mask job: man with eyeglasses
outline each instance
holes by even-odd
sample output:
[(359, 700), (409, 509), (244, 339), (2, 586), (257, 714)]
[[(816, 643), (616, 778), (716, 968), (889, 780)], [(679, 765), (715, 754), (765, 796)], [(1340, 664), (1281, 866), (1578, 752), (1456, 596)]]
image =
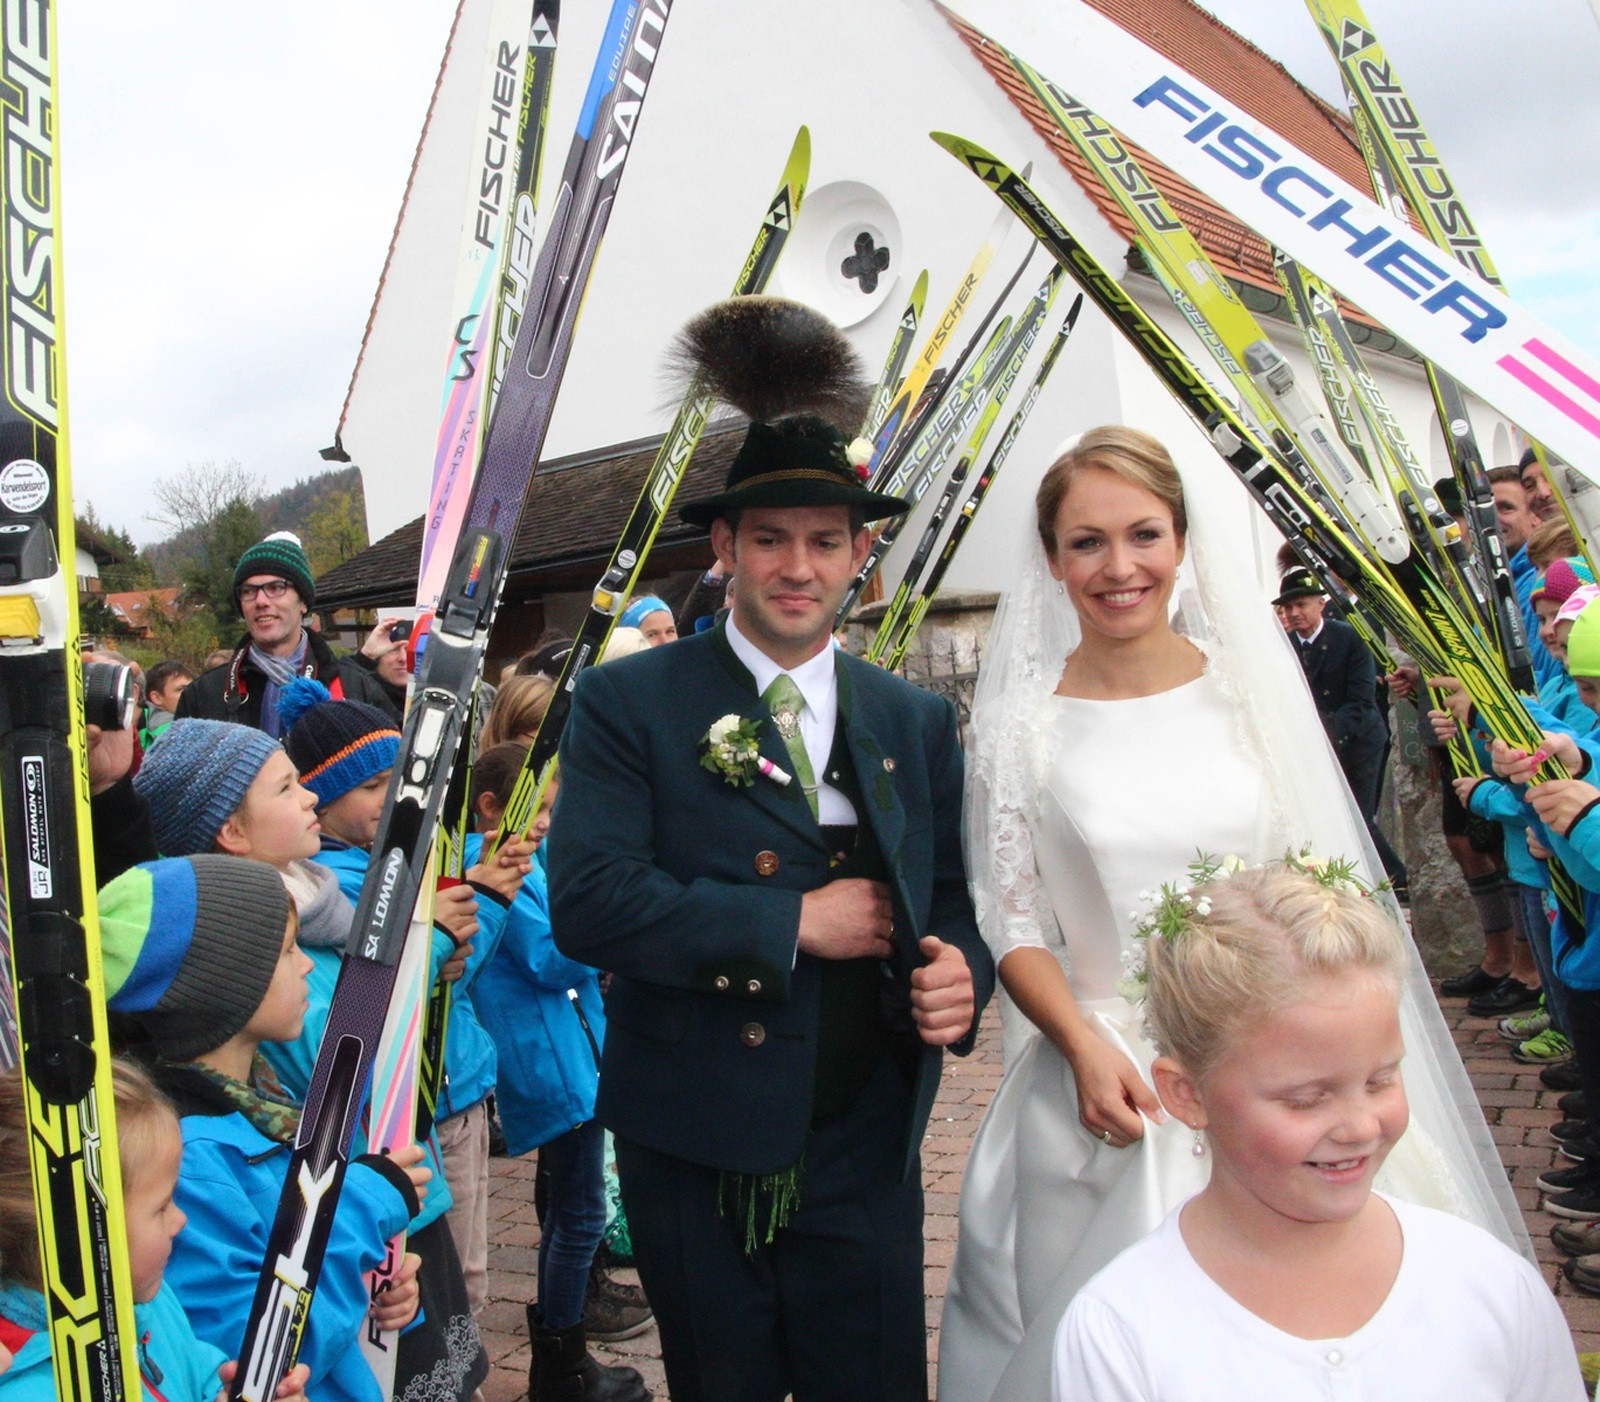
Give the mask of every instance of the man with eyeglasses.
[(299, 539), (287, 531), (273, 533), (243, 553), (234, 572), (234, 592), (247, 632), (226, 663), (206, 671), (185, 689), (176, 716), (230, 721), (260, 728), (276, 738), (281, 732), (277, 703), (282, 688), (298, 675), (319, 680), (337, 697), (368, 703), (399, 719), (396, 709), (376, 675), (334, 655), (322, 637), (304, 625), (315, 598), (315, 585)]

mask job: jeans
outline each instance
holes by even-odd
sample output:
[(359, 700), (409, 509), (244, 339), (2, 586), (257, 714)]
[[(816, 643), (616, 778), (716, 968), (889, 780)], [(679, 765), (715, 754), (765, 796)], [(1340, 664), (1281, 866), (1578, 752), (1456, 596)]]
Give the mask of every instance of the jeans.
[(1517, 885), (1518, 903), (1515, 911), (1523, 936), (1527, 940), (1540, 976), (1547, 1011), (1555, 1031), (1570, 1037), (1567, 1009), (1568, 991), (1554, 972), (1551, 939), (1551, 924), (1545, 909), (1542, 892), (1536, 888), (1519, 884)]
[(603, 1169), (604, 1129), (593, 1119), (538, 1147), (539, 1161), (549, 1180), (549, 1201), (542, 1228), (538, 1258), (538, 1301), (545, 1328), (560, 1331), (578, 1324), (583, 1314), (590, 1269), (606, 1223)]

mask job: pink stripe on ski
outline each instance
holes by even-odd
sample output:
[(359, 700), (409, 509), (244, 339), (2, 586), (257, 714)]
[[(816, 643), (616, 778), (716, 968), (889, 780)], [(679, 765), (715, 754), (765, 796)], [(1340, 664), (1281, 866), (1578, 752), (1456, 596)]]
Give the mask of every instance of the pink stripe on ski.
[(1508, 372), (1525, 386), (1594, 436), (1600, 439), (1600, 418), (1543, 378), (1530, 367), (1507, 355), (1497, 360), (1497, 365)]
[(1600, 402), (1600, 383), (1537, 338), (1527, 341), (1524, 348), (1541, 361), (1598, 402)]

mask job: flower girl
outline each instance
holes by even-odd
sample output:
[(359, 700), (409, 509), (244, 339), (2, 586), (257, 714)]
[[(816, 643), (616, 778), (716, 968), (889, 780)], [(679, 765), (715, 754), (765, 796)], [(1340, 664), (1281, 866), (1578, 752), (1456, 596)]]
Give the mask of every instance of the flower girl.
[(1392, 1397), (1414, 1402), (1579, 1402), (1585, 1395), (1572, 1342), (1555, 1300), (1534, 1268), (1480, 1228), (1449, 1215), (1373, 1193), (1373, 1178), (1408, 1122), (1397, 995), (1403, 972), (1401, 935), (1382, 903), (1358, 888), (1340, 866), (1291, 860), (1247, 871), (1205, 861), (1191, 872), (1197, 883), (1164, 887), (1145, 923), (1148, 1028), (1160, 1052), (1152, 1076), (1167, 1111), (1195, 1130), (1193, 1153), (1211, 1158), (1210, 1184), (1098, 1273), (1075, 1298), (1056, 1335), (1055, 1402), (1289, 1402), (1336, 1397)]

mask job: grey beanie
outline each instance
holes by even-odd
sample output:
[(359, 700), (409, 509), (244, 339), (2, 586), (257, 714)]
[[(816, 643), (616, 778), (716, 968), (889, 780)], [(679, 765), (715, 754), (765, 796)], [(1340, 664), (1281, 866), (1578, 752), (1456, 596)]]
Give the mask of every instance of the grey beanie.
[(107, 1007), (134, 1015), (160, 1055), (174, 1061), (190, 1060), (222, 1046), (247, 1025), (266, 996), (280, 959), (291, 906), (288, 891), (276, 868), (265, 863), (219, 854), (203, 854), (136, 865), (105, 885), (97, 895)]
[(163, 856), (178, 857), (211, 851), (222, 826), (239, 808), (248, 789), (274, 752), (281, 750), (281, 743), (254, 727), (229, 722), (181, 718), (167, 727), (147, 752), (133, 782), (135, 790), (149, 804), (157, 849)]

